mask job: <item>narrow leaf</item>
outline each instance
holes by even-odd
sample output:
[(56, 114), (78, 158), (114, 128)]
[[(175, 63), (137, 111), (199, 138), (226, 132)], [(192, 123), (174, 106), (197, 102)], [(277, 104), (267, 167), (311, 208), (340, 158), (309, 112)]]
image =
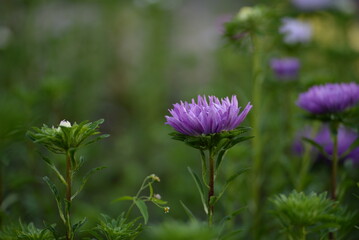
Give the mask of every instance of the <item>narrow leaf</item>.
[(125, 196), (118, 198), (112, 201), (113, 202), (126, 201), (131, 200), (132, 202), (133, 198), (134, 197), (128, 196)]
[(43, 176), (43, 180), (46, 182), (54, 196), (56, 201), (59, 213), (61, 219), (66, 225), (66, 222), (62, 207), (61, 199), (59, 195), (58, 191), (56, 187), (50, 180), (46, 175), (44, 178)]
[(47, 164), (56, 174), (56, 175), (61, 182), (66, 186), (67, 186), (67, 183), (62, 175), (56, 167), (49, 158), (48, 158), (44, 156), (40, 153), (42, 158)]
[(186, 213), (192, 222), (197, 222), (197, 221), (194, 215), (190, 209), (181, 201), (180, 202), (181, 204)]
[(144, 219), (144, 223), (147, 224), (149, 217), (147, 207), (144, 201), (139, 199), (134, 199), (134, 202), (140, 211)]
[(101, 166), (103, 167), (99, 167), (91, 169), (87, 174), (83, 177), (82, 182), (79, 188), (76, 192), (71, 198), (72, 201), (82, 190), (88, 180), (90, 176), (96, 172), (105, 168), (107, 167)]
[(87, 218), (86, 217), (84, 218), (78, 222), (73, 225), (72, 228), (74, 233), (80, 228), (87, 222)]
[(323, 154), (326, 158), (331, 159), (331, 155), (330, 157), (326, 151), (325, 151), (324, 147), (319, 144), (313, 140), (305, 137), (301, 138), (304, 139), (302, 140), (310, 144), (319, 150), (321, 154)]
[(201, 199), (204, 209), (205, 213), (208, 214), (208, 209), (205, 199), (204, 194), (204, 190), (199, 178), (196, 173), (194, 173), (192, 169), (189, 167), (188, 166), (188, 170), (190, 173), (195, 182), (200, 195)]

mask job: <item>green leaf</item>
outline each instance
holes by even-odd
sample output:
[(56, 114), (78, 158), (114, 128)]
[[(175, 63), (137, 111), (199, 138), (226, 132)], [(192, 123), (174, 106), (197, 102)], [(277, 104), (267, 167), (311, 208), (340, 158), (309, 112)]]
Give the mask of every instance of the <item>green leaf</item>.
[(169, 202), (166, 201), (163, 201), (163, 200), (152, 197), (151, 200), (151, 201), (160, 205), (165, 205)]
[(207, 171), (206, 156), (204, 151), (202, 150), (200, 150), (201, 155), (202, 169), (202, 180), (204, 184), (208, 189), (209, 187), (209, 186), (206, 181), (207, 175)]
[(134, 202), (140, 211), (144, 219), (144, 223), (147, 224), (149, 217), (147, 207), (144, 201), (139, 199), (134, 199)]
[(326, 158), (331, 159), (331, 156), (329, 155), (328, 154), (325, 150), (324, 147), (319, 144), (313, 140), (305, 137), (301, 138), (304, 139), (302, 140), (310, 144), (319, 150), (321, 154), (323, 154)]
[(221, 222), (222, 224), (226, 221), (228, 221), (232, 219), (234, 217), (235, 217), (245, 210), (248, 207), (244, 207), (240, 208), (236, 210), (228, 215), (222, 218)]
[(237, 172), (228, 178), (222, 190), (219, 194), (217, 198), (215, 203), (214, 204), (221, 198), (231, 182), (235, 180), (237, 177), (246, 172), (251, 169), (249, 168), (245, 168), (243, 169), (242, 169)]
[(204, 190), (199, 178), (196, 173), (194, 173), (192, 169), (189, 167), (187, 167), (189, 172), (190, 172), (191, 175), (195, 182), (200, 195), (201, 199), (204, 209), (205, 213), (208, 214), (208, 209), (205, 199), (204, 194)]
[(220, 165), (223, 160), (225, 153), (226, 155), (227, 149), (225, 150), (221, 150), (218, 154), (216, 161), (216, 171), (218, 170)]
[(134, 198), (131, 196), (123, 196), (121, 197), (116, 199), (111, 202), (127, 201), (130, 200), (131, 202)]
[(56, 174), (56, 175), (61, 182), (66, 186), (67, 186), (67, 183), (62, 175), (58, 170), (54, 164), (52, 163), (50, 159), (44, 156), (40, 153), (40, 154), (42, 158), (47, 164)]
[(87, 174), (83, 177), (82, 182), (79, 188), (76, 192), (71, 198), (72, 201), (82, 190), (88, 180), (90, 176), (96, 172), (105, 168), (107, 167), (101, 166), (103, 167), (99, 167), (91, 169)]
[(230, 142), (226, 147), (225, 149), (227, 150), (237, 144), (244, 141), (254, 138), (254, 136), (245, 136), (239, 137), (240, 136), (233, 138)]
[(72, 228), (74, 233), (79, 229), (87, 222), (87, 218), (86, 217), (84, 218), (78, 222), (73, 225)]
[(182, 206), (189, 218), (190, 218), (191, 222), (197, 222), (197, 220), (191, 210), (181, 201), (180, 202)]
[(61, 219), (66, 225), (66, 222), (65, 217), (63, 212), (61, 199), (59, 195), (58, 191), (56, 187), (46, 175), (44, 178), (43, 176), (43, 180), (46, 182), (54, 196), (56, 201), (59, 213)]

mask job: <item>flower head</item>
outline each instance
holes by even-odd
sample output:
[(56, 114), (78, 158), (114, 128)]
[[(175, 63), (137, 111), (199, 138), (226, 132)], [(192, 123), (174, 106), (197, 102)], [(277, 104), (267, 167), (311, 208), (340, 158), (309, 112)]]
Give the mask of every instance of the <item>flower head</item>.
[(191, 136), (197, 136), (203, 134), (209, 134), (218, 133), (222, 131), (229, 131), (234, 129), (240, 125), (244, 120), (252, 107), (252, 106), (249, 102), (242, 112), (240, 112), (241, 108), (238, 106), (238, 102), (236, 96), (232, 96), (231, 100), (227, 97), (220, 100), (214, 96), (208, 96), (209, 102), (205, 96), (198, 96), (197, 104), (193, 98), (191, 103), (186, 102), (182, 102), (174, 104), (174, 108), (169, 110), (171, 116), (166, 116), (167, 124), (173, 127), (177, 131), (183, 134)]
[(314, 114), (319, 114), (336, 113), (344, 111), (348, 108), (353, 106), (359, 102), (359, 84), (353, 83), (337, 83), (333, 84), (329, 83), (324, 85), (319, 85), (311, 87), (308, 91), (300, 94), (296, 104), (300, 107)]
[(164, 212), (165, 213), (169, 213), (170, 209), (170, 207), (165, 207), (163, 208)]
[(300, 67), (300, 63), (298, 59), (296, 58), (276, 58), (271, 60), (270, 65), (275, 74), (278, 79), (283, 80), (292, 80), (297, 78)]
[(290, 18), (285, 18), (283, 19), (282, 20), (282, 25), (279, 30), (280, 33), (284, 35), (284, 42), (291, 45), (293, 44), (302, 43), (306, 43), (310, 41), (312, 36), (312, 30), (311, 25), (305, 22)]

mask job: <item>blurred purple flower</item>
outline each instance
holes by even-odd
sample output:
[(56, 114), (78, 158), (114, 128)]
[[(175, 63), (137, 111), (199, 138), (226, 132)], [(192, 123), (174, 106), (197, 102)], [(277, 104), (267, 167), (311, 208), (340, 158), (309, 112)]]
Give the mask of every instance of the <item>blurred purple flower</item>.
[(275, 74), (278, 79), (283, 80), (290, 80), (297, 79), (299, 70), (300, 68), (300, 63), (298, 59), (296, 58), (276, 58), (271, 60), (270, 65)]
[(292, 0), (293, 5), (298, 8), (302, 10), (309, 11), (314, 10), (318, 10), (330, 7), (332, 5), (333, 1), (331, 0)]
[[(348, 128), (341, 126), (338, 130), (338, 155), (342, 158), (339, 160), (343, 161), (351, 158), (354, 164), (359, 164), (359, 147), (358, 147), (354, 149), (346, 156), (342, 156), (350, 147), (353, 143), (358, 137), (358, 134), (352, 130)], [(329, 127), (326, 124), (319, 132), (315, 138), (314, 141), (323, 146), (326, 153), (331, 156), (333, 153), (333, 146), (334, 146)], [(327, 160), (324, 156), (320, 155), (320, 158)]]
[(348, 108), (353, 106), (359, 102), (359, 85), (353, 82), (351, 83), (330, 83), (322, 85), (313, 86), (306, 92), (300, 94), (296, 104), (300, 107), (314, 114), (318, 114), (335, 113), (342, 112)]
[(241, 107), (238, 107), (238, 102), (236, 96), (232, 95), (231, 101), (228, 97), (220, 100), (214, 96), (208, 96), (209, 104), (207, 101), (206, 96), (198, 96), (197, 104), (193, 98), (191, 103), (183, 102), (177, 103), (173, 105), (173, 109), (168, 109), (172, 116), (165, 116), (167, 121), (166, 124), (170, 125), (177, 131), (185, 135), (196, 136), (203, 134), (207, 134), (218, 133), (222, 131), (229, 131), (234, 129), (240, 125), (244, 120), (252, 107), (252, 106), (249, 102), (244, 110), (240, 113)]
[(309, 42), (311, 40), (312, 34), (312, 29), (310, 24), (295, 19), (289, 18), (286, 18), (282, 19), (282, 25), (279, 30), (280, 34), (284, 34), (284, 42), (288, 44), (305, 43)]
[[(333, 151), (333, 142), (330, 131), (328, 125), (324, 125), (316, 135), (314, 138), (312, 135), (312, 129), (305, 127), (304, 130), (299, 133), (298, 134), (292, 146), (292, 150), (295, 155), (300, 156), (304, 154), (304, 149), (303, 142), (302, 138), (308, 138), (313, 140), (320, 145), (323, 146), (325, 152), (330, 156), (332, 155)], [(340, 161), (342, 162), (346, 160), (351, 159), (355, 165), (359, 165), (359, 147), (355, 148), (349, 153), (345, 156), (342, 156), (350, 147), (353, 143), (358, 137), (358, 134), (352, 130), (348, 128), (341, 126), (338, 130), (338, 154), (340, 157)], [(316, 150), (313, 153), (317, 154), (317, 160), (331, 161), (321, 154)]]

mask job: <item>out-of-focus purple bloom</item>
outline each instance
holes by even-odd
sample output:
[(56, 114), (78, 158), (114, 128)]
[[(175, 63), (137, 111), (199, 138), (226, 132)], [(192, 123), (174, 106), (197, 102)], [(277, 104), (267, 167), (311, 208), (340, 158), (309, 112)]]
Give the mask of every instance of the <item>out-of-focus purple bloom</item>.
[(336, 113), (344, 111), (348, 108), (353, 106), (359, 102), (359, 84), (353, 83), (339, 83), (319, 85), (311, 87), (308, 91), (300, 94), (296, 104), (300, 107), (314, 114), (319, 114)]
[(238, 107), (238, 102), (236, 96), (232, 95), (231, 101), (228, 97), (220, 100), (214, 96), (208, 96), (209, 102), (207, 100), (206, 96), (198, 96), (197, 104), (193, 98), (191, 103), (183, 102), (177, 103), (173, 105), (173, 109), (169, 109), (171, 116), (165, 116), (167, 121), (166, 124), (170, 125), (177, 131), (185, 135), (196, 136), (203, 134), (207, 134), (218, 133), (222, 131), (229, 131), (234, 129), (240, 125), (244, 120), (252, 107), (252, 106), (249, 102), (244, 110), (240, 113), (241, 107)]
[[(325, 152), (330, 156), (333, 154), (333, 142), (330, 131), (329, 127), (325, 124), (316, 135), (317, 136), (313, 136), (313, 130), (307, 127), (297, 135), (294, 142), (292, 146), (293, 153), (298, 156), (304, 155), (304, 147), (302, 138), (306, 138), (311, 139), (323, 147)], [(358, 137), (358, 134), (352, 130), (348, 128), (341, 126), (338, 130), (338, 153), (341, 162), (346, 160), (351, 159), (355, 165), (359, 165), (359, 147), (353, 149), (350, 153), (346, 153), (349, 148)], [(331, 161), (317, 151), (314, 152), (318, 155), (317, 159), (320, 160)], [(344, 152), (348, 155), (343, 156)]]
[[(349, 159), (353, 159), (352, 160), (354, 164), (359, 164), (359, 147), (358, 147), (353, 150), (346, 156), (342, 156), (350, 147), (353, 143), (358, 137), (358, 134), (352, 130), (341, 126), (338, 130), (338, 156), (340, 156), (342, 161)], [(319, 132), (315, 138), (314, 141), (323, 146), (326, 153), (331, 156), (333, 153), (333, 146), (334, 146), (329, 127), (326, 124)], [(320, 156), (320, 158), (325, 158), (322, 156)]]
[(271, 60), (270, 65), (275, 74), (278, 79), (283, 80), (292, 80), (297, 79), (299, 70), (300, 68), (300, 63), (298, 59), (296, 58), (277, 58)]
[(318, 10), (327, 8), (331, 6), (333, 2), (333, 0), (292, 0), (293, 5), (298, 8), (302, 10), (309, 11)]
[(288, 44), (306, 43), (310, 41), (312, 37), (312, 30), (311, 25), (305, 22), (290, 18), (285, 18), (283, 19), (282, 20), (282, 25), (279, 30), (280, 34), (284, 34), (284, 42)]

